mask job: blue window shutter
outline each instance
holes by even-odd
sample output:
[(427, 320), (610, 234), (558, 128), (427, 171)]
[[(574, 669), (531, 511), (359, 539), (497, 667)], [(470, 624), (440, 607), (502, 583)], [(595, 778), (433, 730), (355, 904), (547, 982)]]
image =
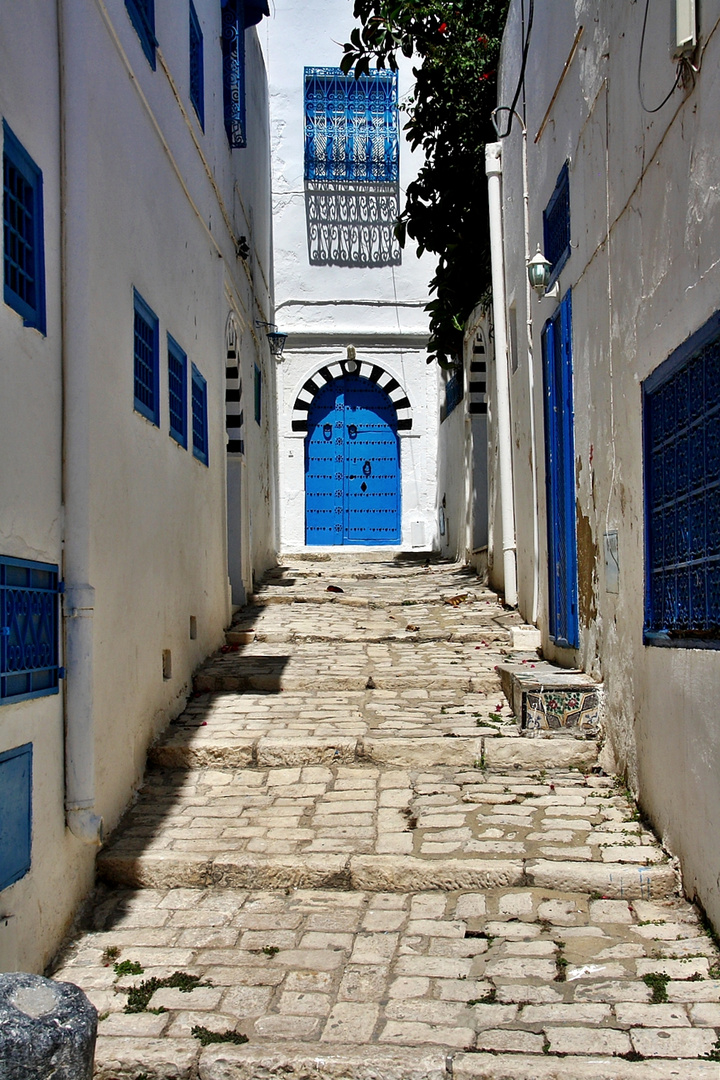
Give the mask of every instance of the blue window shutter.
[(227, 136), (231, 148), (244, 148), (247, 144), (245, 94), (245, 13), (243, 0), (225, 0), (222, 7), (222, 42), (224, 119)]
[(361, 182), (397, 182), (399, 173), (398, 106), (397, 72), (374, 71), (357, 79), (352, 75), (346, 75), (338, 68), (305, 68), (305, 178), (310, 181), (321, 180)]
[(544, 253), (552, 268), (549, 285), (552, 286), (570, 256), (570, 238), (569, 168), (567, 161), (563, 166), (558, 177), (555, 188), (546, 208), (543, 212), (543, 225)]
[(24, 325), (46, 333), (43, 198), (42, 174), (7, 124), (3, 120), (3, 235), (4, 301), (23, 317)]
[(204, 49), (202, 32), (194, 5), (190, 0), (189, 7), (189, 67), (190, 99), (194, 107), (201, 126), (204, 131)]
[(209, 464), (208, 443), (207, 382), (193, 363), (192, 368), (191, 403), (192, 421), (193, 455), (206, 466)]
[(256, 364), (254, 370), (254, 414), (256, 423), (261, 425), (262, 417), (262, 372)]
[(2, 794), (2, 813), (0, 817), (0, 890), (5, 889), (27, 873), (31, 865), (32, 827), (32, 744), (26, 744), (0, 754), (0, 790)]
[(158, 318), (138, 293), (134, 290), (134, 406), (137, 411), (159, 427), (159, 357)]
[(0, 704), (57, 693), (61, 671), (58, 666), (58, 596), (60, 589), (57, 565), (0, 557)]
[(169, 433), (183, 448), (187, 448), (187, 356), (175, 340), (168, 334), (167, 342), (168, 352), (168, 392), (169, 414)]
[(155, 34), (155, 23), (154, 0), (125, 0), (125, 5), (131, 21), (140, 41), (142, 49), (152, 69), (156, 70), (156, 61), (155, 50), (158, 44)]

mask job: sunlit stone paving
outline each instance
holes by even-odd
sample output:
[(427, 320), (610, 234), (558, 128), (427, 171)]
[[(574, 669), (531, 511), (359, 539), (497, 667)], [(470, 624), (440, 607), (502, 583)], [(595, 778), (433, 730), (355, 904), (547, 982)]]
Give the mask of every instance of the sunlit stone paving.
[[(289, 1076), (358, 1080), (720, 1080), (720, 956), (701, 915), (681, 895), (676, 869), (620, 785), (598, 767), (596, 743), (568, 732), (545, 738), (523, 738), (502, 694), (495, 666), (512, 653), (511, 630), (521, 624), (469, 571), (457, 566), (346, 558), (289, 561), (269, 578), (227, 634), (227, 645), (196, 674), (196, 693), (151, 753), (144, 788), (98, 860), (100, 884), (84, 930), (67, 946), (53, 975), (82, 986), (101, 1012), (95, 1076), (109, 1080), (264, 1080)], [(534, 653), (511, 656), (532, 666)]]

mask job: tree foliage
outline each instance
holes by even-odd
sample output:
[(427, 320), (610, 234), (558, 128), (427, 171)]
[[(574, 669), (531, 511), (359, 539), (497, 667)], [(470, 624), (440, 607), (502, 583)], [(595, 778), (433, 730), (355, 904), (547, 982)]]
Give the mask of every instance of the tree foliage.
[(461, 356), (463, 323), (490, 284), (489, 231), (483, 145), (496, 137), (489, 117), (496, 103), (496, 71), (507, 0), (354, 0), (354, 15), (361, 25), (353, 29), (340, 65), (346, 73), (354, 69), (356, 76), (369, 73), (371, 63), (396, 70), (398, 54), (415, 58), (415, 82), (408, 99), (400, 105), (408, 115), (404, 127), (413, 148), (421, 147), (426, 159), (416, 179), (408, 186), (405, 203), (396, 227), (396, 235), (403, 246), (407, 235), (417, 242), (419, 255), (427, 250), (439, 256), (431, 287), (432, 298), (426, 308), (430, 317), (429, 360), (436, 359), (444, 366)]

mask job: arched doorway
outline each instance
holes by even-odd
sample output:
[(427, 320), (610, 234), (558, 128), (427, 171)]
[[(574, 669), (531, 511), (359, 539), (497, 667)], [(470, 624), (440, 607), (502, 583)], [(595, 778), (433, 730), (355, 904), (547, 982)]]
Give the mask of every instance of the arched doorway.
[(308, 411), (308, 433), (305, 440), (305, 507), (306, 541), (307, 545), (373, 545), (399, 543), (401, 539), (400, 486), (401, 478), (397, 411), (388, 394), (374, 382), (361, 376), (345, 374), (328, 383), (316, 394)]

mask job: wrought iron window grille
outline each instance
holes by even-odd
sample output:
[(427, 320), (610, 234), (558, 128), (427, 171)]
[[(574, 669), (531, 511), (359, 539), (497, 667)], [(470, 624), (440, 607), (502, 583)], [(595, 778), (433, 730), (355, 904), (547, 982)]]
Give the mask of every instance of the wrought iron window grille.
[(135, 290), (134, 295), (134, 409), (157, 426), (159, 426), (159, 363), (158, 318)]
[(3, 120), (3, 236), (4, 302), (23, 317), (24, 325), (46, 333), (45, 286), (42, 173), (7, 124)]
[(187, 356), (174, 339), (168, 334), (168, 390), (169, 412), (169, 435), (183, 448), (187, 449)]
[(547, 288), (550, 289), (570, 256), (571, 248), (569, 186), (569, 167), (566, 161), (558, 177), (554, 191), (543, 213), (543, 233), (545, 258), (550, 262), (552, 268)]
[(245, 7), (244, 0), (223, 0), (222, 9), (222, 56), (224, 119), (227, 137), (231, 148), (243, 148), (247, 146), (245, 88)]
[(720, 648), (720, 312), (674, 352), (643, 384), (643, 407), (645, 494), (645, 570), (646, 574), (645, 637), (646, 644)]
[(125, 5), (131, 21), (140, 41), (142, 49), (152, 69), (156, 70), (156, 61), (155, 50), (158, 44), (155, 34), (155, 23), (154, 0), (125, 0)]
[(192, 418), (193, 455), (207, 467), (209, 463), (208, 442), (207, 387), (206, 381), (194, 364), (192, 364), (191, 408)]
[(0, 556), (0, 704), (58, 693), (58, 680), (65, 675), (58, 662), (58, 596), (63, 590), (57, 566)]
[(346, 75), (338, 68), (305, 68), (305, 180), (389, 183), (398, 182), (399, 170), (398, 113), (398, 85), (396, 72), (375, 71), (357, 79), (352, 75)]

